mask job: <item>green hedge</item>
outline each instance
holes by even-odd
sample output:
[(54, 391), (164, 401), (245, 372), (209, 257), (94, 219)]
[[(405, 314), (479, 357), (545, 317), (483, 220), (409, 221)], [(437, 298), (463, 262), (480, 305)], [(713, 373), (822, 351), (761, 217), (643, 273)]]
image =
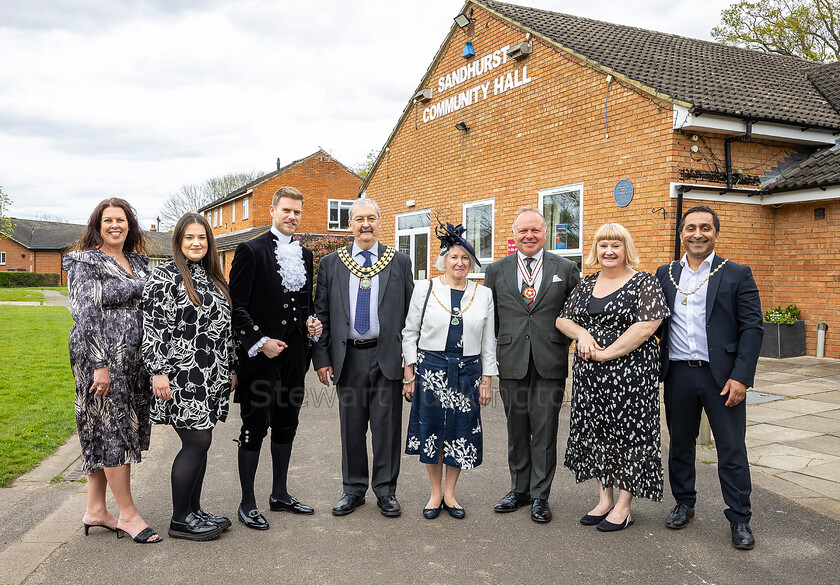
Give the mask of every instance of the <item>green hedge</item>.
[(49, 286), (56, 286), (60, 285), (60, 273), (39, 273), (11, 271), (2, 271), (0, 274), (0, 287), (26, 287)]

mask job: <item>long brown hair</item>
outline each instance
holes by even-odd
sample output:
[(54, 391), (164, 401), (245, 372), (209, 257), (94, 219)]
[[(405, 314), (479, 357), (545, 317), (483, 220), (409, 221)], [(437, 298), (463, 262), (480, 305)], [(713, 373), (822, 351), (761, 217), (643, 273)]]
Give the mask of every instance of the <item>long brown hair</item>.
[(173, 259), (175, 265), (181, 274), (187, 295), (191, 302), (196, 306), (201, 306), (201, 300), (195, 290), (194, 284), (188, 266), (187, 260), (181, 248), (183, 238), (188, 227), (195, 224), (203, 225), (207, 238), (207, 250), (200, 263), (217, 289), (224, 294), (232, 308), (228, 285), (226, 281), (217, 256), (217, 251), (211, 227), (203, 215), (195, 213), (187, 213), (179, 219), (174, 229), (171, 243)]
[(101, 201), (91, 214), (87, 225), (83, 231), (80, 241), (80, 250), (87, 250), (100, 249), (104, 242), (101, 233), (101, 226), (102, 216), (105, 210), (110, 207), (121, 208), (125, 213), (128, 224), (128, 231), (123, 246), (123, 252), (145, 253), (146, 243), (144, 233), (140, 227), (133, 207), (122, 198), (113, 197)]

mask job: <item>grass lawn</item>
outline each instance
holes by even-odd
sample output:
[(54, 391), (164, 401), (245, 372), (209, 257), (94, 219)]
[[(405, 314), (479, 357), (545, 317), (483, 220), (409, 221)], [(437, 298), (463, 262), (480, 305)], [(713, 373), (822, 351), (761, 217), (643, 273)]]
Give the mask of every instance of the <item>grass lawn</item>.
[(54, 290), (65, 296), (68, 296), (67, 286), (54, 286), (52, 287), (0, 287), (0, 301), (32, 301), (39, 302), (44, 300), (44, 295), (39, 291), (44, 290)]
[(8, 484), (11, 480), (36, 466), (41, 460), (55, 451), (75, 431), (74, 398), (74, 383), (69, 363), (68, 336), (73, 322), (69, 311), (62, 307), (33, 307), (0, 305), (0, 486)]

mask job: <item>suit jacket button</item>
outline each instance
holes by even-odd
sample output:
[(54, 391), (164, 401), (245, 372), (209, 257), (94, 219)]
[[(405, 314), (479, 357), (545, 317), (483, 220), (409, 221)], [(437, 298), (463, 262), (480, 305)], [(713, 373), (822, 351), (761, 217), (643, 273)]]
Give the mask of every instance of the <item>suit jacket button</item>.
[(289, 292), (287, 288), (284, 288), (283, 291), (284, 293), (288, 293)]
[(289, 307), (288, 303), (287, 303), (283, 305), (283, 308), (287, 308)]
[(281, 323), (282, 325), (286, 325), (287, 323), (287, 321), (286, 320), (282, 320)]
[(245, 333), (245, 330), (241, 330), (240, 333), (241, 335), (245, 335), (246, 331)]
[(256, 326), (253, 326), (253, 328), (255, 331), (258, 330), (258, 326), (254, 325)]
[(292, 307), (292, 310), (295, 311), (296, 311), (296, 307)]

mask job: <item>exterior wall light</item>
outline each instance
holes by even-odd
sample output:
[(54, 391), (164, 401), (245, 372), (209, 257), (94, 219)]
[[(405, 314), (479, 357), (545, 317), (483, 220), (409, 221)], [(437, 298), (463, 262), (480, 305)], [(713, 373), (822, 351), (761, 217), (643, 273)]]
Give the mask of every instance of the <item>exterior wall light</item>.
[(416, 93), (413, 97), (413, 101), (421, 103), (427, 102), (431, 100), (433, 95), (433, 89), (429, 88), (423, 88)]
[(455, 23), (462, 29), (464, 29), (470, 25), (472, 21), (470, 17), (473, 9), (470, 9), (470, 16), (464, 13), (461, 13), (454, 18)]
[(467, 133), (470, 129), (465, 122), (461, 121), (461, 122), (456, 123), (455, 128), (456, 126), (456, 129), (462, 132)]
[(532, 52), (532, 46), (530, 42), (526, 41), (515, 45), (509, 49), (508, 56), (518, 61), (527, 58)]

